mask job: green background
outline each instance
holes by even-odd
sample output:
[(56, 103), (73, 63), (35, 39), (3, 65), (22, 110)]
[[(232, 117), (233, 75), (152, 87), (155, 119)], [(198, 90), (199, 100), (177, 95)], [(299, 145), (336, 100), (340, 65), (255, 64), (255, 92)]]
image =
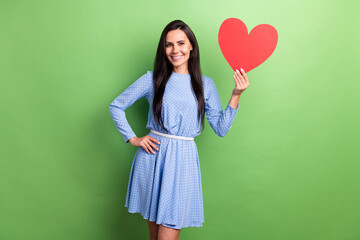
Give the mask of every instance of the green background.
[[(233, 72), (222, 55), (216, 39), (221, 22), (230, 17), (240, 18), (247, 26), (249, 31), (257, 25), (265, 23), (274, 26), (279, 34), (278, 45), (271, 58), (248, 74), (250, 85), (241, 96), (239, 109), (231, 130), (224, 138), (218, 137), (207, 123), (204, 132), (196, 138), (200, 159), (204, 198), (205, 222), (201, 228), (184, 228), (179, 239), (313, 240), (360, 240), (360, 162), (359, 144), (360, 140), (359, 75), (360, 36), (359, 1), (231, 1), (103, 1), (6, 1), (0, 0), (0, 99), (1, 113), (0, 136), (0, 240), (83, 240), (148, 239), (147, 224), (140, 214), (130, 214), (124, 206), (130, 169), (136, 148), (124, 142), (111, 119), (108, 109), (110, 102), (148, 70), (153, 70), (153, 63), (160, 34), (167, 23), (180, 18), (192, 28), (199, 42), (203, 74), (214, 79), (224, 108), (228, 104), (234, 84)], [(147, 101), (143, 98), (126, 110), (128, 120), (139, 138), (149, 132), (145, 127), (148, 110)]]

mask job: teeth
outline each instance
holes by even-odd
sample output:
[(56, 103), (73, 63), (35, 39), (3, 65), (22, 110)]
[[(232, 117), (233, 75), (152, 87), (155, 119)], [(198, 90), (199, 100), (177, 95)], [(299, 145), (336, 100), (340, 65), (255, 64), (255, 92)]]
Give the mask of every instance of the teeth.
[(183, 56), (180, 56), (176, 57), (171, 57), (175, 60), (177, 60), (181, 58)]

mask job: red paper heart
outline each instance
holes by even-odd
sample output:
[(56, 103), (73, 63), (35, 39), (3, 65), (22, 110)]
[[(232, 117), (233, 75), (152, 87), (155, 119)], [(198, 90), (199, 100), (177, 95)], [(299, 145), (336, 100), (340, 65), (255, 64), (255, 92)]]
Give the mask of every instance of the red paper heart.
[(260, 65), (268, 58), (269, 58), (274, 51), (276, 47), (278, 39), (278, 35), (277, 31), (273, 26), (266, 24), (260, 24), (252, 29), (249, 35), (246, 25), (239, 19), (235, 18), (228, 18), (220, 26), (218, 37), (218, 41), (223, 55), (234, 71), (237, 69), (243, 68), (245, 72), (248, 72)]

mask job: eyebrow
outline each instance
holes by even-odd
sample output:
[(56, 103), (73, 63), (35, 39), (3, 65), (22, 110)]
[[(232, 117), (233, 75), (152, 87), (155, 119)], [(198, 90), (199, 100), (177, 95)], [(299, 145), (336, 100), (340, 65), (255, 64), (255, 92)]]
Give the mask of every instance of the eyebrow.
[[(184, 40), (178, 40), (180, 41), (176, 41), (179, 42), (186, 41)], [(167, 43), (172, 43), (170, 42), (164, 42)]]

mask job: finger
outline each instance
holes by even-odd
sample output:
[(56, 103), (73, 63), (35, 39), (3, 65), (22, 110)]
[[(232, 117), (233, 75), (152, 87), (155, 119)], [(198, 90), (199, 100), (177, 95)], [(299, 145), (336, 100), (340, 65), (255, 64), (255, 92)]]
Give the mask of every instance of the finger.
[(149, 141), (149, 143), (148, 141), (149, 145), (153, 146), (151, 147), (157, 150), (159, 150), (159, 149), (153, 142)]
[(247, 76), (247, 75), (244, 69), (240, 68), (241, 73), (244, 77)]
[(141, 146), (149, 155), (150, 153), (147, 148), (145, 144), (142, 144)]
[(237, 76), (237, 72), (235, 70), (234, 75), (233, 77), (236, 85), (238, 88), (240, 86), (240, 82)]
[(236, 84), (236, 89), (241, 90), (242, 90), (243, 87), (240, 79), (238, 76), (236, 76), (234, 77)]
[(152, 148), (149, 143), (147, 143), (147, 147), (150, 152), (151, 150), (151, 153), (155, 154), (155, 152)]
[(145, 150), (149, 153), (151, 152), (149, 151), (149, 149), (150, 151), (149, 146), (145, 140), (141, 143), (141, 144)]
[(236, 69), (235, 72), (234, 76), (237, 77), (238, 80), (240, 80), (241, 76), (240, 72)]
[(237, 69), (237, 74), (239, 85), (240, 88), (243, 89), (244, 89), (245, 86), (243, 82), (243, 77), (242, 79), (241, 75)]
[(236, 87), (237, 89), (241, 89), (242, 87), (241, 81), (240, 80), (238, 76), (235, 76), (234, 78), (236, 83)]
[(241, 83), (244, 89), (246, 88), (247, 84), (246, 83), (246, 79), (245, 81), (244, 77), (241, 78)]
[(241, 68), (241, 71), (246, 81), (247, 84), (248, 82), (248, 77), (244, 70)]
[(155, 138), (149, 136), (149, 139), (152, 140), (152, 141), (157, 143), (160, 144), (160, 141)]
[(241, 90), (244, 90), (246, 88), (244, 84), (241, 80), (239, 80), (240, 82), (240, 86)]
[(237, 70), (238, 75), (240, 79), (243, 79), (244, 78), (241, 74), (239, 70)]
[(237, 77), (234, 75), (233, 77), (237, 88), (238, 86), (239, 88), (240, 84)]
[(148, 149), (150, 151), (154, 154), (155, 154), (154, 150), (151, 148), (148, 142), (144, 142), (144, 143)]
[(243, 74), (241, 79), (243, 84), (245, 87), (249, 85), (248, 84), (247, 77), (245, 72), (241, 67), (241, 70)]

